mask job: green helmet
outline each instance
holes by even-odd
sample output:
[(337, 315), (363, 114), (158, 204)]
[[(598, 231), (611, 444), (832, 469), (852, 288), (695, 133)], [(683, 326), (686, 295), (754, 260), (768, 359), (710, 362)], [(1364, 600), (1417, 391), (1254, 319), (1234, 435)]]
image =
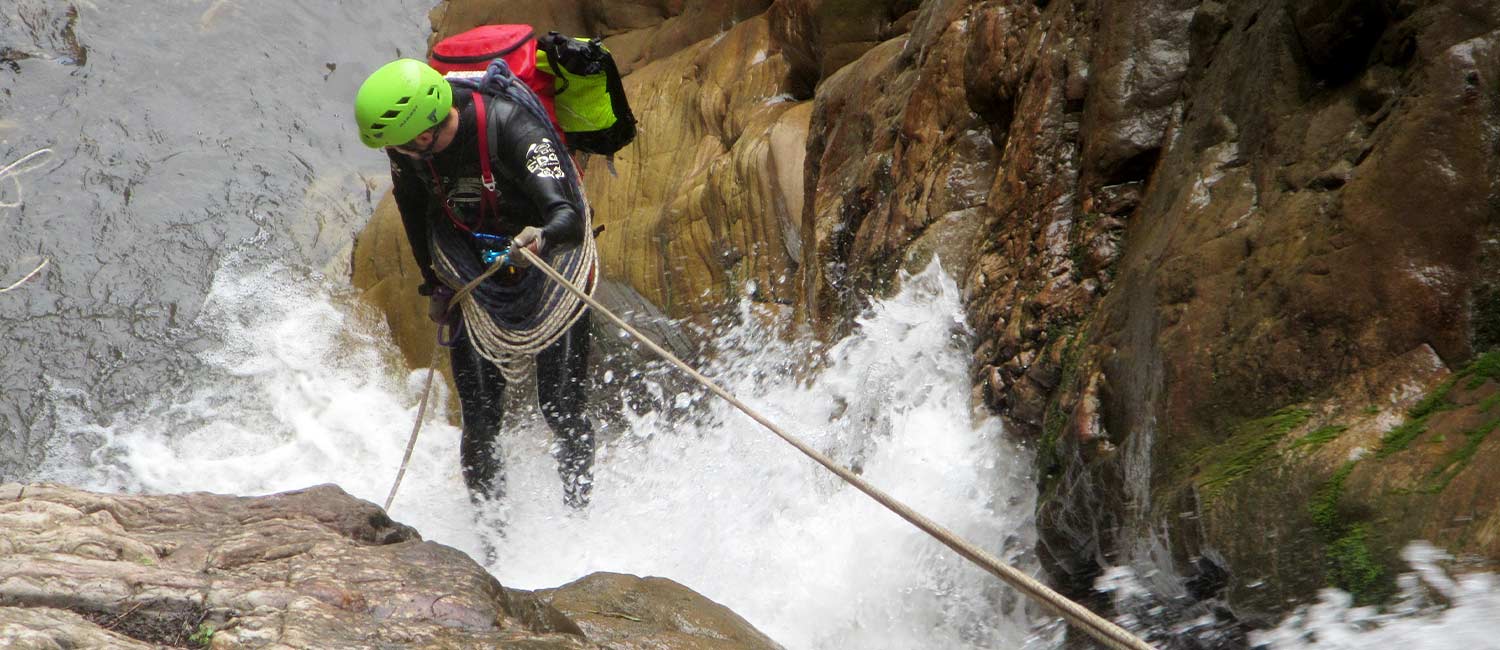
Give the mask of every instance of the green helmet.
[(399, 59), (383, 66), (370, 75), (359, 89), (355, 101), (355, 115), (362, 143), (371, 148), (406, 144), (425, 131), (445, 120), (452, 105), (452, 89), (442, 74), (423, 62), (413, 59)]

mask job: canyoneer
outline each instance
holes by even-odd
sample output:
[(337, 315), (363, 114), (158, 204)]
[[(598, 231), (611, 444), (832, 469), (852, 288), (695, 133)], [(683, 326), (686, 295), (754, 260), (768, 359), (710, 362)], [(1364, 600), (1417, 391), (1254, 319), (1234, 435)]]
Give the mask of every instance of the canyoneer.
[[(592, 428), (585, 415), (590, 331), (587, 305), (528, 264), (513, 248), (525, 247), (591, 295), (595, 283), (597, 258), (581, 179), (557, 132), (535, 95), (502, 64), (493, 65), (481, 80), (449, 79), (422, 61), (401, 58), (379, 68), (361, 85), (354, 103), (361, 142), (388, 152), (396, 204), (423, 280), (416, 293), (429, 299), (429, 317), (439, 324), (440, 342), (448, 346), (462, 414), (461, 462), (464, 479), (474, 498), (497, 499), (503, 495), (505, 479), (497, 438), (503, 419), (505, 388), (535, 368), (540, 409), (555, 438), (553, 449), (566, 503), (578, 509), (589, 504), (595, 444)], [(469, 287), (488, 270), (493, 274)]]

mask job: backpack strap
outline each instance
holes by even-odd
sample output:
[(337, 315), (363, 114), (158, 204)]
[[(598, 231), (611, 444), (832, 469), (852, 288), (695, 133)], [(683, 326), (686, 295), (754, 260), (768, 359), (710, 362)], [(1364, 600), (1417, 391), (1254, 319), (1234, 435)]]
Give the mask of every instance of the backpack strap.
[(483, 93), (477, 90), (472, 93), (476, 112), (476, 122), (478, 134), (479, 157), (481, 172), (483, 210), (488, 211), (498, 223), (500, 219), (496, 189), (497, 185), (493, 171), (491, 156), (496, 144), (494, 138), (488, 127), (490, 117)]

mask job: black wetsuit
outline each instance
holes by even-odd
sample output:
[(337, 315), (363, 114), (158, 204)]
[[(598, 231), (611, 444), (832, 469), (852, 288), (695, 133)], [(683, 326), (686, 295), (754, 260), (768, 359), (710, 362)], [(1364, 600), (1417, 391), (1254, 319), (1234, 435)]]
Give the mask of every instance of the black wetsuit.
[[(470, 89), (454, 87), (454, 106), (459, 112), (458, 132), (451, 144), (427, 163), (390, 151), (395, 198), (415, 258), (424, 278), (424, 289), (439, 286), (433, 267), (432, 246), (441, 246), (447, 257), (468, 256), (464, 263), (474, 265), (482, 248), (469, 230), (510, 237), (526, 226), (540, 226), (548, 252), (577, 245), (586, 237), (581, 184), (571, 166), (559, 164), (559, 157), (568, 155), (553, 139), (547, 125), (520, 106), (501, 97), (485, 96), (490, 129), (497, 142), (491, 158), (498, 192), (498, 215), (482, 214), (477, 116)], [(567, 503), (576, 507), (588, 504), (595, 437), (583, 412), (590, 340), (589, 321), (586, 311), (568, 333), (536, 356), (538, 394), (542, 413), (557, 439), (555, 453)], [(471, 492), (496, 499), (503, 494), (504, 476), (496, 440), (503, 416), (505, 380), (498, 367), (479, 355), (462, 323), (454, 323), (456, 335), (450, 355), (461, 406), (463, 431), (461, 449), (463, 475)], [(516, 283), (512, 276), (502, 272), (485, 283)], [(451, 210), (444, 210), (439, 192), (446, 195)], [(442, 182), (432, 183), (434, 169)]]

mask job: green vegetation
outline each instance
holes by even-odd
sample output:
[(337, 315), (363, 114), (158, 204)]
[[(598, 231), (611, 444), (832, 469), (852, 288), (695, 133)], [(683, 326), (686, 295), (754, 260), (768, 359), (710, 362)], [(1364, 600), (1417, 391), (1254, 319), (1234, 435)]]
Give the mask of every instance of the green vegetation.
[(1376, 452), (1377, 458), (1385, 458), (1397, 452), (1407, 449), (1413, 440), (1427, 430), (1427, 422), (1430, 416), (1436, 413), (1453, 409), (1455, 405), (1449, 398), (1458, 376), (1443, 383), (1408, 411), (1406, 421), (1386, 433), (1382, 438), (1381, 443)]
[(1500, 426), (1500, 418), (1489, 421), (1473, 430), (1462, 432), (1465, 439), (1463, 444), (1449, 453), (1428, 473), (1426, 483), (1420, 488), (1421, 492), (1433, 494), (1441, 492), (1460, 473), (1466, 468), (1483, 441)]
[(1387, 595), (1391, 586), (1385, 569), (1372, 552), (1370, 543), (1371, 531), (1370, 524), (1363, 522), (1354, 523), (1347, 520), (1340, 507), (1346, 480), (1359, 461), (1348, 461), (1338, 469), (1318, 491), (1308, 506), (1308, 512), (1325, 544), (1325, 575), (1328, 583), (1350, 593), (1360, 605), (1377, 601)]
[(1351, 526), (1339, 537), (1329, 544), (1326, 549), (1327, 577), (1331, 583), (1353, 595), (1357, 604), (1368, 604), (1382, 599), (1389, 590), (1384, 569), (1372, 554), (1368, 539), (1369, 535), (1369, 525), (1361, 523)]
[(1487, 380), (1493, 380), (1500, 381), (1500, 349), (1482, 355), (1468, 366), (1464, 371), (1460, 373), (1459, 378), (1466, 378), (1470, 380), (1466, 386), (1467, 389), (1472, 390), (1479, 388)]
[(1500, 392), (1497, 393), (1484, 400), (1479, 404), (1479, 408), (1482, 413), (1489, 413), (1498, 405), (1500, 405)]
[(1051, 345), (1066, 345), (1058, 385), (1050, 397), (1043, 419), (1043, 433), (1038, 452), (1038, 463), (1046, 477), (1060, 472), (1062, 461), (1060, 445), (1063, 428), (1070, 414), (1064, 412), (1061, 405), (1064, 396), (1071, 394), (1077, 387), (1078, 364), (1084, 345), (1085, 336), (1079, 330), (1082, 326), (1054, 324), (1048, 328), (1049, 335), (1048, 340)]
[(194, 645), (208, 648), (217, 629), (214, 626), (207, 623), (200, 623), (197, 629), (193, 634), (189, 636), (188, 641)]
[[(1406, 449), (1415, 438), (1427, 430), (1427, 421), (1433, 414), (1454, 409), (1458, 406), (1452, 401), (1452, 392), (1461, 380), (1469, 380), (1463, 385), (1466, 390), (1477, 390), (1486, 380), (1500, 380), (1500, 350), (1482, 355), (1453, 377), (1439, 386), (1408, 411), (1407, 420), (1384, 435), (1375, 456), (1382, 458)], [(1482, 411), (1488, 411), (1495, 403), (1492, 398), (1479, 405)]]
[(1307, 508), (1309, 513), (1318, 529), (1326, 537), (1337, 536), (1339, 519), (1337, 506), (1342, 495), (1345, 481), (1358, 461), (1348, 461), (1335, 472), (1317, 493)]
[(1409, 420), (1387, 432), (1382, 438), (1380, 446), (1375, 453), (1378, 458), (1383, 458), (1402, 450), (1406, 449), (1413, 440), (1422, 433), (1426, 431), (1427, 426), (1425, 417), (1418, 420)]
[(1200, 473), (1198, 482), (1203, 498), (1207, 503), (1217, 499), (1230, 484), (1254, 471), (1274, 453), (1276, 445), (1294, 429), (1306, 422), (1313, 414), (1307, 408), (1284, 408), (1269, 416), (1241, 424), (1230, 438), (1223, 443), (1205, 452), (1205, 457), (1219, 459)]
[(1292, 449), (1307, 447), (1309, 451), (1315, 451), (1338, 437), (1348, 429), (1348, 425), (1329, 425), (1317, 429), (1297, 440), (1292, 443)]

